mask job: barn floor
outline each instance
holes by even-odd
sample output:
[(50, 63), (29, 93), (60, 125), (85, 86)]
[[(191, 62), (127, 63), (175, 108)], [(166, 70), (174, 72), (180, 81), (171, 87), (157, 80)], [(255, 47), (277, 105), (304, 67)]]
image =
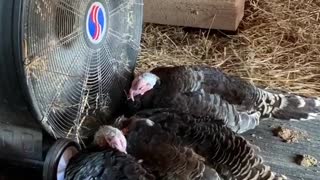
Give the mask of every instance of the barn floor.
[[(290, 179), (297, 180), (303, 179), (304, 180), (316, 180), (320, 179), (320, 165), (308, 168), (301, 166), (296, 163), (296, 156), (299, 155), (306, 154), (314, 156), (316, 159), (320, 160), (320, 135), (319, 131), (320, 123), (320, 118), (319, 120), (303, 122), (296, 122), (286, 121), (274, 119), (267, 119), (262, 121), (260, 125), (255, 129), (242, 134), (254, 144), (260, 147), (261, 151), (260, 153), (264, 159), (266, 164), (270, 165), (274, 172), (284, 175)], [(307, 139), (303, 138), (296, 143), (287, 143), (282, 141), (278, 136), (274, 136), (273, 129), (279, 126), (296, 130), (307, 134)]]

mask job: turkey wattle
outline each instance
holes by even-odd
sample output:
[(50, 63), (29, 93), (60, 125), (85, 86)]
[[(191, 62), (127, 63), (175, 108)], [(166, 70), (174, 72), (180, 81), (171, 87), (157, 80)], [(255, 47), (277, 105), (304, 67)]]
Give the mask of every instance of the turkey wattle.
[(117, 120), (115, 125), (122, 129), (126, 129), (126, 136), (128, 140), (128, 153), (139, 158), (144, 159), (151, 163), (156, 159), (159, 164), (153, 164), (159, 167), (173, 167), (180, 170), (181, 165), (178, 165), (179, 162), (177, 157), (186, 156), (184, 152), (188, 152), (184, 147), (192, 148), (193, 151), (189, 152), (189, 157), (193, 157), (192, 152), (204, 157), (206, 163), (216, 170), (221, 177), (235, 179), (240, 179), (244, 180), (248, 179), (275, 179), (275, 174), (271, 171), (269, 166), (264, 165), (261, 157), (256, 154), (256, 148), (243, 138), (235, 133), (227, 127), (215, 120), (209, 117), (200, 117), (172, 109), (152, 109), (141, 111), (129, 118), (122, 117)]
[[(135, 111), (147, 108), (168, 107), (172, 107), (189, 112), (193, 114), (211, 116), (216, 118), (225, 120), (230, 128), (240, 130), (237, 132), (245, 132), (248, 128), (252, 128), (259, 123), (260, 113), (255, 113), (250, 115), (245, 112), (238, 112), (244, 110), (250, 112), (260, 112), (263, 117), (272, 117), (289, 120), (305, 120), (316, 119), (320, 112), (320, 100), (312, 97), (306, 97), (285, 93), (272, 93), (257, 87), (243, 80), (238, 77), (227, 75), (217, 68), (205, 66), (178, 66), (174, 67), (158, 67), (150, 71), (137, 76), (133, 81), (129, 93), (129, 109)], [(242, 123), (250, 124), (250, 127), (246, 126), (242, 127)]]

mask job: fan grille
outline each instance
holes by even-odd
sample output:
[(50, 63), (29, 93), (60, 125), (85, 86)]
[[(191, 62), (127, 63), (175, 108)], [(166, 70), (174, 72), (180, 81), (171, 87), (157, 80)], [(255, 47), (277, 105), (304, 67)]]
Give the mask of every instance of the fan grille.
[[(142, 25), (142, 11), (143, 7), (142, 0), (111, 0), (107, 1), (77, 0), (26, 0), (24, 4), (23, 12), (24, 16), (23, 42), (24, 46), (24, 67), (29, 94), (37, 116), (47, 131), (57, 138), (63, 137), (77, 140), (79, 142), (83, 137), (81, 130), (87, 128), (85, 124), (90, 124), (90, 116), (98, 110), (103, 109), (112, 114), (112, 104), (119, 100), (130, 80), (134, 65), (139, 49)], [(104, 5), (106, 22), (105, 26), (106, 30), (105, 37), (101, 43), (97, 45), (90, 44), (88, 40), (86, 30), (88, 11), (93, 2), (98, 2)]]

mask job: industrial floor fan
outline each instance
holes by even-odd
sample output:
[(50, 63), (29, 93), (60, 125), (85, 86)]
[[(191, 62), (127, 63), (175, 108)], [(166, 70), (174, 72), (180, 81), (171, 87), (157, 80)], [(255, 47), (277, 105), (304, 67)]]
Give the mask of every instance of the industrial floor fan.
[[(42, 168), (45, 160), (52, 164), (57, 164), (55, 155), (61, 156), (67, 147), (72, 146), (74, 151), (79, 150), (80, 145), (85, 142), (99, 125), (106, 123), (120, 112), (122, 103), (125, 98), (125, 92), (129, 87), (139, 50), (142, 30), (143, 16), (143, 0), (11, 0), (7, 1), (1, 0), (0, 5), (0, 180), (3, 172), (9, 174), (11, 166), (22, 168), (27, 167)], [(55, 146), (48, 151), (54, 142)]]

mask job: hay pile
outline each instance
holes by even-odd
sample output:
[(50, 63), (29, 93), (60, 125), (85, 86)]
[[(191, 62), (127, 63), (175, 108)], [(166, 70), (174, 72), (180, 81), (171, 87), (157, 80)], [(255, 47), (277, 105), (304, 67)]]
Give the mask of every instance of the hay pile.
[(256, 84), (272, 88), (280, 88), (294, 93), (307, 95), (320, 96), (320, 0), (291, 0), (287, 1), (279, 0), (247, 0), (246, 5), (245, 16), (240, 25), (238, 32), (232, 35), (219, 31), (210, 30), (212, 31), (179, 27), (163, 26), (147, 24), (145, 26), (142, 43), (142, 48), (137, 69), (139, 71), (144, 71), (157, 66), (164, 65), (199, 64), (206, 64), (221, 68), (227, 73), (239, 75), (244, 78)]

